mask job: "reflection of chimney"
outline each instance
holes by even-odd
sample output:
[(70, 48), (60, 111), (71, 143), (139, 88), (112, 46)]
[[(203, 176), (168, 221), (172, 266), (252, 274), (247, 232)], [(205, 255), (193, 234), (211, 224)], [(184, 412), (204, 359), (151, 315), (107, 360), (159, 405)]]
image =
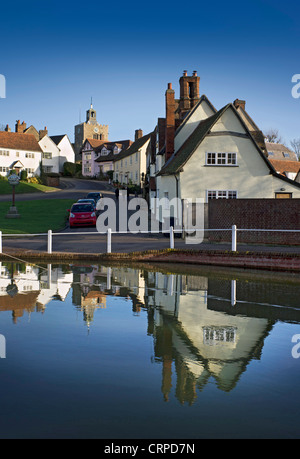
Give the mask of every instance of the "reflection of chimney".
[(11, 129), (8, 124), (7, 124), (5, 128), (6, 133), (7, 132), (11, 132)]
[(20, 124), (20, 120), (17, 120), (15, 127), (15, 132), (18, 133), (23, 133), (26, 129), (26, 124), (23, 120), (22, 124)]
[(166, 124), (165, 147), (165, 162), (171, 157), (174, 152), (174, 148), (175, 126), (175, 92), (172, 88), (172, 84), (168, 82), (168, 88), (165, 93), (166, 107)]
[(136, 131), (135, 129), (135, 141), (142, 137), (143, 137), (143, 131), (141, 129), (137, 129)]
[(39, 140), (41, 140), (44, 136), (48, 134), (48, 132), (47, 127), (44, 127), (44, 130), (39, 130)]
[(246, 101), (237, 99), (233, 102), (233, 104), (235, 107), (236, 108), (241, 107), (244, 111), (245, 109), (245, 107)]

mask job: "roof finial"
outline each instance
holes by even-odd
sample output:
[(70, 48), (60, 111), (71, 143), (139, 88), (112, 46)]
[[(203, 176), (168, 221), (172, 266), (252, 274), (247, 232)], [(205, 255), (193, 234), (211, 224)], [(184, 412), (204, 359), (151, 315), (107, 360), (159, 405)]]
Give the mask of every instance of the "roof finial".
[(91, 107), (89, 108), (93, 108), (92, 101), (92, 96), (91, 98)]

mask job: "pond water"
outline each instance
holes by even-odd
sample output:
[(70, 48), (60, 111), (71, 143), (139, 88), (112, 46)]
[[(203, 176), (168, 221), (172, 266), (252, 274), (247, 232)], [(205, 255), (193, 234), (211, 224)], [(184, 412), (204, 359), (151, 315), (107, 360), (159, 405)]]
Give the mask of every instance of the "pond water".
[(190, 439), (215, 438), (299, 438), (300, 317), (300, 276), (287, 274), (209, 269), (178, 268), (173, 266), (154, 268), (106, 266), (83, 264), (46, 265), (2, 263), (0, 267), (0, 401), (0, 438), (7, 438)]

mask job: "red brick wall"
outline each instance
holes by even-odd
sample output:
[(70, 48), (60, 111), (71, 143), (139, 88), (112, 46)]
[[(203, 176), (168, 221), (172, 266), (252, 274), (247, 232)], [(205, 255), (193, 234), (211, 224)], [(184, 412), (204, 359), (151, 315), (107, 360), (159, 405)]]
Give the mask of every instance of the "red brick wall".
[[(208, 227), (212, 229), (231, 229), (232, 225), (236, 225), (238, 229), (263, 229), (300, 230), (300, 199), (219, 199), (209, 201), (208, 208)], [(238, 242), (268, 243), (285, 244), (300, 244), (300, 233), (286, 232), (260, 232), (240, 231), (238, 234)], [(231, 231), (221, 232), (214, 232), (208, 231), (208, 238), (215, 241), (230, 240), (231, 236)]]

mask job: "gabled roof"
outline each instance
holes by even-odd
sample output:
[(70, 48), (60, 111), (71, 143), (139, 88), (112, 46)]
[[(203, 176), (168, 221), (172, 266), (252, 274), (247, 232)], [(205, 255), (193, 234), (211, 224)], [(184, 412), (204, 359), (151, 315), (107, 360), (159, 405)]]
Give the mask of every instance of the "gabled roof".
[(261, 149), (258, 145), (242, 118), (232, 103), (229, 103), (212, 116), (200, 122), (197, 127), (176, 153), (174, 153), (161, 169), (156, 176), (165, 175), (174, 175), (182, 171), (183, 166), (184, 166), (200, 144), (226, 110), (231, 109), (233, 110), (253, 143), (261, 157), (269, 169), (271, 174), (276, 177), (299, 188), (300, 188), (300, 184), (292, 180), (277, 172), (271, 162), (266, 157)]
[[(130, 147), (130, 146), (133, 142), (130, 140), (122, 140), (120, 141), (103, 141), (103, 143), (97, 147), (95, 149), (93, 146), (95, 153), (100, 155), (95, 161), (96, 162), (114, 161), (117, 160), (122, 151), (126, 151), (126, 149)], [(105, 155), (101, 156), (101, 151), (105, 147), (109, 152), (109, 153)], [(114, 147), (116, 146), (122, 150), (120, 153), (116, 154), (114, 152)]]
[(138, 139), (130, 145), (130, 147), (124, 150), (124, 149), (118, 154), (116, 160), (119, 160), (129, 156), (135, 153), (141, 148), (142, 148), (145, 143), (149, 140), (152, 134), (153, 133), (150, 133)]
[(205, 95), (203, 94), (198, 102), (188, 113), (185, 117), (182, 122), (176, 130), (175, 135), (175, 137), (178, 133), (187, 122), (190, 118), (191, 116), (198, 108), (203, 102), (206, 102), (210, 107), (215, 114), (217, 111), (217, 110)]
[(37, 152), (43, 152), (34, 135), (31, 134), (17, 133), (1, 131), (0, 134), (0, 148), (5, 148), (19, 150)]
[(50, 136), (51, 139), (57, 146), (65, 136), (66, 134), (62, 135), (60, 135)]
[(196, 128), (181, 146), (170, 158), (164, 165), (160, 171), (157, 175), (172, 175), (177, 173), (181, 171), (183, 167), (192, 155), (196, 149), (202, 141), (206, 135), (221, 116), (227, 109), (231, 104), (228, 104), (220, 110), (210, 117), (200, 122)]

